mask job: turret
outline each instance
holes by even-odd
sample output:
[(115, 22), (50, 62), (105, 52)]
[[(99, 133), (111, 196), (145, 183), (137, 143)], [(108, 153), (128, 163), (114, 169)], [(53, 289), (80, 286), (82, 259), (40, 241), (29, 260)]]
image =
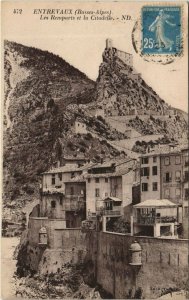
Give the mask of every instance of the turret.
[(106, 39), (106, 49), (112, 49), (113, 45), (113, 43), (112, 39)]
[(141, 257), (142, 249), (140, 245), (135, 240), (134, 243), (132, 243), (129, 250), (130, 250), (131, 256), (131, 260), (129, 264), (134, 266), (138, 266), (142, 265)]

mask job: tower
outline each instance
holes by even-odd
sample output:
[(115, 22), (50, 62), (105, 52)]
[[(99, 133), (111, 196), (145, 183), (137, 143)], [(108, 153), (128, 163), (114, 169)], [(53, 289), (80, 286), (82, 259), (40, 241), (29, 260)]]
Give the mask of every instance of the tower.
[(106, 47), (107, 49), (111, 49), (113, 45), (113, 43), (112, 39), (108, 39), (110, 38), (106, 39)]

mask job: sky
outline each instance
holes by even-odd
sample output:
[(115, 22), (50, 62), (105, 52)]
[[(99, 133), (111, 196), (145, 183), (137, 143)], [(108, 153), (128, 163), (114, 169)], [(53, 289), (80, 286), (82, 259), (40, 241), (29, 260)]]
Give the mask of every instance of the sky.
[[(24, 2), (19, 2), (15, 5), (22, 7), (24, 14), (21, 16), (16, 16), (12, 14), (13, 8), (10, 3), (4, 6), (2, 38), (17, 42), (27, 46), (33, 46), (40, 49), (49, 51), (60, 56), (68, 62), (83, 72), (91, 79), (96, 80), (98, 74), (99, 66), (102, 61), (102, 53), (105, 47), (105, 42), (106, 38), (112, 38), (114, 47), (133, 54), (133, 60), (135, 69), (140, 73), (145, 81), (169, 104), (173, 106), (187, 111), (188, 101), (187, 42), (184, 46), (184, 54), (182, 57), (175, 59), (173, 63), (166, 65), (159, 63), (150, 61), (146, 61), (138, 54), (134, 50), (131, 37), (132, 31), (136, 21), (140, 20), (140, 15), (142, 3), (119, 3), (119, 6), (115, 3), (92, 3), (80, 3), (63, 4), (66, 8), (88, 10), (95, 10), (100, 9), (106, 11), (111, 10), (112, 16), (119, 17), (118, 21), (67, 21), (67, 22), (47, 20), (40, 20), (40, 15), (33, 14), (34, 8), (63, 8), (61, 2), (37, 2), (25, 4)], [(119, 21), (123, 13), (131, 15), (131, 21)], [(184, 37), (188, 36), (185, 27), (183, 30)]]

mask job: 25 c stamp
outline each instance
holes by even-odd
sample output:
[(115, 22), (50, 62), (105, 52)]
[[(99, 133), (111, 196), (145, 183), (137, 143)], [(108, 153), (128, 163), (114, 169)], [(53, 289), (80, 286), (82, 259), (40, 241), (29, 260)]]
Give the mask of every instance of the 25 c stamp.
[(151, 55), (158, 54), (156, 55), (164, 54), (168, 54), (177, 55), (181, 54), (182, 48), (182, 33), (181, 10), (181, 6), (144, 6), (142, 9), (141, 21), (142, 23), (142, 44), (141, 51), (143, 55), (147, 54), (148, 55), (153, 54)]

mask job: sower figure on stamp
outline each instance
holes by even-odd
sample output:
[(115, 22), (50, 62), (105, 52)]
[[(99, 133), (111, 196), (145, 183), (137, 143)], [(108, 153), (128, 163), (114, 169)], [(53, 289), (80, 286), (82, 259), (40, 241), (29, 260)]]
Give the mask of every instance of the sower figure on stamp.
[(171, 26), (176, 26), (176, 25), (167, 20), (171, 18), (171, 16), (166, 14), (165, 14), (163, 9), (162, 8), (159, 12), (159, 14), (156, 18), (154, 22), (149, 26), (149, 30), (151, 31), (155, 31), (156, 35), (156, 46), (161, 52), (162, 48), (169, 49), (170, 52), (174, 43), (175, 42), (169, 39), (169, 38), (165, 36), (164, 31), (165, 33), (165, 25), (167, 24)]

